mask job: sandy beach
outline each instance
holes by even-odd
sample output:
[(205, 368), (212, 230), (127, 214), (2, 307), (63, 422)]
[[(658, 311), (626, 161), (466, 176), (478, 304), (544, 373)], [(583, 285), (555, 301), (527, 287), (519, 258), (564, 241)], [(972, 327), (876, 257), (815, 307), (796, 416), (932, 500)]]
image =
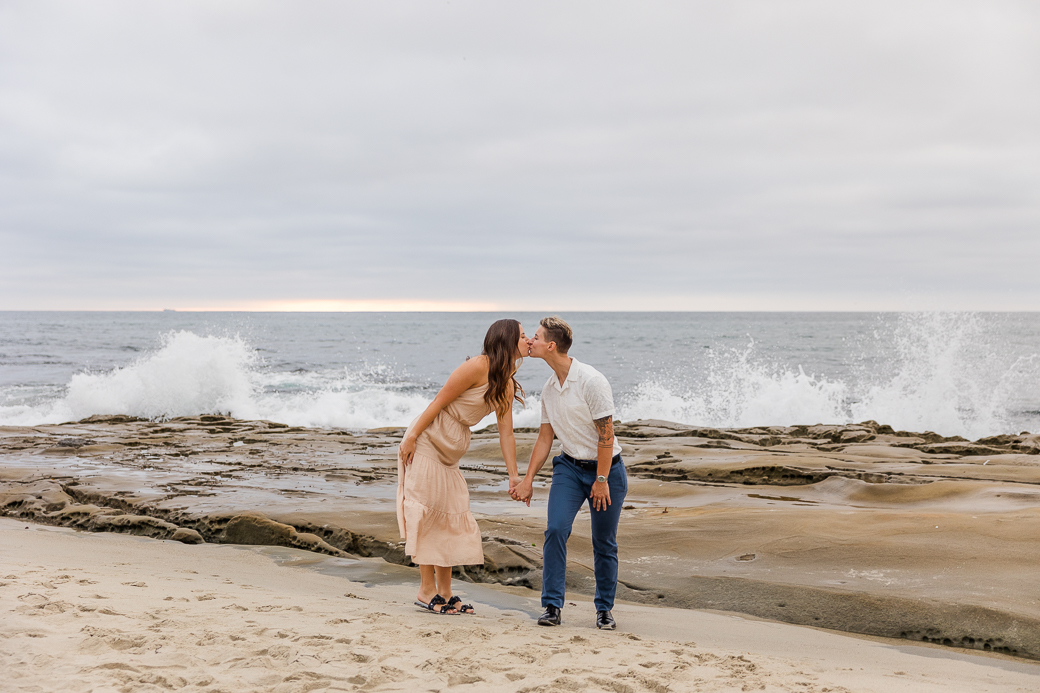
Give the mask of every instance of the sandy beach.
[[(1040, 518), (1040, 448), (1035, 435), (1003, 436), (973, 442), (894, 430), (877, 424), (726, 430), (647, 421), (618, 424), (631, 483), (620, 530), (619, 632), (602, 634), (592, 627), (589, 527), (580, 514), (572, 537), (565, 628), (537, 628), (546, 473), (530, 508), (509, 500), (495, 431), (478, 432), (463, 466), (484, 540), (485, 564), (460, 570), (458, 588), (481, 609), (478, 618), (434, 616), (411, 606), (418, 575), (404, 556), (393, 513), (397, 428), (351, 432), (204, 416), (157, 422), (101, 416), (73, 424), (0, 428), (0, 507), (3, 535), (4, 656), (15, 690), (155, 690), (191, 686), (206, 690), (583, 690), (1032, 691), (1040, 687), (1040, 601), (1035, 577)], [(518, 431), (520, 459), (528, 455), (534, 432)]]
[[(279, 565), (260, 548), (200, 545), (45, 527), (0, 519), (2, 627), (4, 690), (17, 691), (336, 691), (753, 691), (1034, 691), (1040, 684), (1040, 666), (1002, 657), (855, 638), (823, 631), (720, 614), (622, 604), (616, 610), (622, 629), (606, 634), (592, 628), (592, 606), (583, 600), (567, 604), (568, 623), (557, 629), (538, 628), (532, 617), (537, 605), (532, 598), (501, 591), (487, 604), (490, 588), (472, 584), (467, 592), (482, 607), (479, 616), (434, 616), (410, 605), (414, 585), (361, 583), (317, 571), (314, 554), (288, 549)], [(344, 559), (317, 558), (317, 562), (352, 563)]]

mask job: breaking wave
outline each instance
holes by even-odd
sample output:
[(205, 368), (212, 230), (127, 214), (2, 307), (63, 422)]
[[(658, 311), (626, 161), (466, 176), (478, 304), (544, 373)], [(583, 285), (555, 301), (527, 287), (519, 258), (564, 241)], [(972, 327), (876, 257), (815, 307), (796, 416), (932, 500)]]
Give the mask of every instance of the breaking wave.
[[(628, 380), (638, 384), (615, 394), (621, 420), (655, 418), (697, 425), (728, 427), (856, 422), (871, 419), (902, 429), (971, 437), (1040, 429), (1040, 357), (1028, 341), (1009, 347), (987, 321), (974, 314), (927, 313), (879, 319), (875, 331), (857, 344), (845, 344), (842, 366), (824, 375), (813, 371), (814, 364), (784, 362), (768, 356), (751, 340), (741, 349), (716, 349), (667, 373)], [(157, 349), (128, 364), (105, 372), (78, 372), (61, 390), (26, 394), (12, 387), (0, 394), (0, 425), (30, 425), (78, 420), (96, 414), (123, 414), (154, 419), (222, 412), (241, 419), (266, 419), (299, 426), (357, 429), (407, 425), (431, 401), (436, 388), (385, 366), (319, 371), (278, 371), (262, 361), (254, 347), (239, 337), (201, 336), (188, 330), (166, 333)], [(535, 428), (539, 421), (539, 397), (530, 393), (526, 408), (514, 412), (514, 425)], [(495, 422), (491, 415), (478, 426)]]
[[(0, 406), (0, 425), (29, 425), (73, 421), (97, 414), (120, 414), (152, 419), (220, 413), (238, 418), (271, 420), (296, 426), (360, 429), (406, 425), (423, 411), (432, 398), (414, 384), (397, 378), (384, 366), (354, 372), (345, 370), (324, 373), (271, 371), (265, 367), (253, 348), (239, 337), (200, 336), (185, 330), (164, 335), (159, 349), (128, 365), (101, 373), (80, 373), (73, 376), (60, 396), (37, 403)], [(538, 400), (529, 398), (528, 409), (514, 414), (516, 426), (537, 425)], [(493, 416), (480, 425), (495, 422)]]
[(1033, 404), (1040, 398), (1040, 354), (1017, 355), (1000, 342), (977, 315), (958, 313), (901, 314), (893, 324), (880, 323), (870, 342), (861, 346), (862, 353), (849, 367), (850, 377), (834, 378), (806, 373), (803, 367), (778, 364), (760, 355), (755, 343), (714, 356), (693, 376), (647, 379), (621, 398), (621, 419), (655, 418), (697, 425), (728, 427), (858, 422), (870, 419), (904, 430), (936, 432), (973, 438), (1030, 427), (1035, 431), (1040, 420)]

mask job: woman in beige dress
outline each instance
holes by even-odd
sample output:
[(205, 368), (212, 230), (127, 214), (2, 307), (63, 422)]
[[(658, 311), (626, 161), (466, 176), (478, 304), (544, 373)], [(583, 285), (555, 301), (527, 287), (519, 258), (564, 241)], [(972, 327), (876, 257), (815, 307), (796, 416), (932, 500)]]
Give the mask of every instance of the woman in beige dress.
[(472, 606), (463, 604), (451, 591), (452, 567), (458, 565), (480, 565), (484, 563), (480, 531), (470, 510), (468, 489), (458, 464), (470, 445), (470, 428), (492, 412), (496, 412), (501, 450), (508, 471), (510, 491), (519, 483), (512, 419), (513, 399), (523, 403), (523, 391), (514, 376), (522, 358), (528, 354), (527, 340), (519, 321), (506, 319), (495, 322), (487, 331), (482, 355), (466, 360), (453, 372), (430, 405), (407, 429), (398, 451), (397, 514), (401, 535), (406, 541), (405, 551), (419, 567), (421, 580), (416, 604), (438, 614), (474, 613)]

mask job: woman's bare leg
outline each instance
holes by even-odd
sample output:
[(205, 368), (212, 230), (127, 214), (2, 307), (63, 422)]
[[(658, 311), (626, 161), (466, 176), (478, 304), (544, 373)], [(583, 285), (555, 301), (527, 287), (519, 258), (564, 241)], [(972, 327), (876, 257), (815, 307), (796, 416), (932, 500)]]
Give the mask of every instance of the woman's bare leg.
[[(452, 574), (452, 568), (437, 566), (435, 570), (436, 583), (438, 592), (446, 601), (450, 601), (453, 596), (451, 584)], [(464, 612), (470, 614), (475, 613), (472, 609)], [(458, 611), (460, 604), (453, 609)]]
[[(420, 586), (418, 594), (418, 600), (427, 605), (433, 598), (439, 594), (446, 600), (450, 598), (450, 593), (446, 596), (438, 590), (438, 586), (442, 581), (441, 575), (443, 570), (447, 570), (447, 582), (445, 583), (450, 591), (450, 587), (451, 567), (445, 568), (439, 566), (425, 565), (419, 565), (420, 571)], [(448, 611), (454, 611), (454, 609), (449, 610), (442, 606), (433, 608)]]
[(435, 571), (436, 592), (449, 601), (453, 595), (451, 585), (452, 571), (452, 567), (436, 566)]
[(438, 593), (435, 577), (435, 567), (431, 565), (419, 565), (420, 573), (420, 585), (418, 595), (418, 600), (427, 603)]

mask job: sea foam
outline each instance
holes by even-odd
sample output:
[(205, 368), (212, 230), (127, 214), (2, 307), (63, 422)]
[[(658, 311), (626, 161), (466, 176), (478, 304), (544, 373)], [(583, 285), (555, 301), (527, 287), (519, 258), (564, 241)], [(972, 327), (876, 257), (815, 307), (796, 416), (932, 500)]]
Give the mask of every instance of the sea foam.
[(0, 423), (8, 425), (29, 425), (77, 420), (96, 414), (121, 414), (157, 420), (210, 413), (222, 413), (244, 419), (267, 419), (300, 426), (361, 428), (406, 424), (426, 407), (428, 400), (421, 395), (396, 392), (380, 384), (366, 382), (364, 374), (349, 373), (325, 374), (272, 372), (266, 369), (252, 347), (239, 337), (201, 336), (185, 330), (165, 334), (158, 349), (132, 363), (104, 373), (80, 373), (73, 376), (59, 399), (33, 404), (0, 407)]
[[(189, 331), (175, 331), (161, 337), (159, 348), (130, 364), (102, 373), (83, 372), (73, 375), (61, 397), (33, 404), (0, 406), (0, 425), (30, 425), (78, 420), (96, 414), (109, 415), (120, 414), (152, 419), (220, 413), (243, 419), (265, 419), (297, 426), (357, 429), (407, 425), (426, 408), (433, 397), (410, 391), (408, 383), (399, 383), (385, 367), (317, 373), (268, 370), (254, 349), (240, 337), (201, 336)], [(514, 411), (514, 427), (539, 425), (540, 405), (537, 396), (527, 396), (527, 407)], [(493, 413), (474, 428), (496, 423)]]
[(977, 438), (1036, 424), (1034, 412), (1020, 412), (1026, 402), (1036, 402), (1040, 374), (1040, 355), (1012, 355), (990, 336), (992, 332), (975, 314), (953, 313), (902, 314), (893, 322), (880, 323), (870, 342), (861, 345), (862, 356), (847, 369), (852, 375), (839, 380), (806, 373), (803, 366), (793, 367), (772, 362), (752, 342), (744, 349), (723, 351), (698, 370), (670, 378), (657, 376), (646, 380), (621, 398), (621, 419), (655, 418), (690, 424), (729, 427), (857, 422), (871, 419), (901, 429)]
[[(774, 361), (750, 338), (743, 348), (712, 348), (711, 355), (676, 372), (650, 374), (626, 391), (615, 391), (618, 417), (624, 420), (655, 418), (696, 425), (731, 427), (851, 422), (872, 419), (905, 430), (928, 430), (973, 438), (1037, 426), (1040, 358), (1028, 343), (1009, 350), (995, 338), (990, 320), (971, 314), (906, 314), (879, 320), (875, 330), (862, 343), (847, 348), (841, 377), (813, 373), (813, 365)], [(30, 399), (6, 396), (0, 400), (0, 425), (29, 425), (77, 420), (96, 414), (119, 414), (158, 419), (222, 412), (241, 419), (266, 419), (299, 426), (357, 429), (407, 425), (430, 403), (435, 389), (382, 365), (359, 369), (278, 370), (263, 361), (249, 342), (237, 336), (204, 336), (185, 330), (166, 333), (155, 350), (130, 363), (105, 372), (77, 372), (59, 394)], [(540, 419), (539, 393), (529, 393), (526, 406), (514, 411), (514, 427), (538, 427)], [(474, 428), (495, 422), (492, 414)]]

